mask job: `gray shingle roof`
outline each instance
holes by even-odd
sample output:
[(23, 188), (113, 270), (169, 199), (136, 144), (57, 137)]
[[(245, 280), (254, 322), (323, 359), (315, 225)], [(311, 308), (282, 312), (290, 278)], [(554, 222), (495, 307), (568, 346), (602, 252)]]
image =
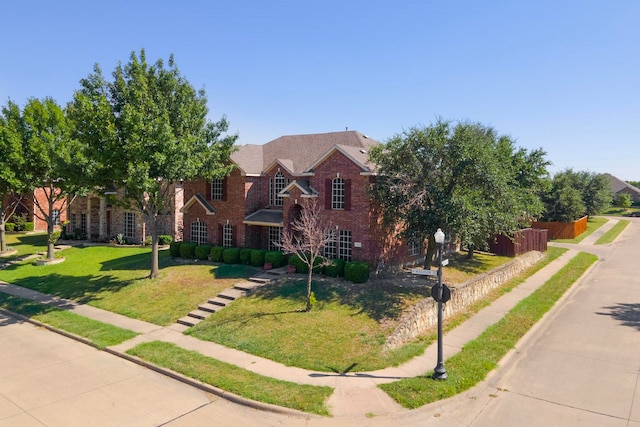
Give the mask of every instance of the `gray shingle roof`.
[(261, 209), (249, 215), (244, 219), (244, 223), (252, 225), (271, 226), (283, 226), (283, 211), (279, 210)]
[(623, 189), (627, 189), (636, 194), (640, 194), (640, 189), (627, 183), (612, 175), (608, 173), (603, 174), (609, 179), (611, 185), (611, 189), (613, 193), (617, 193)]
[(250, 145), (240, 146), (238, 150), (231, 155), (232, 160), (248, 175), (256, 175), (261, 173), (278, 161), (293, 173), (298, 174), (305, 172), (309, 167), (315, 163), (333, 147), (340, 145), (347, 151), (355, 156), (357, 161), (362, 164), (366, 164), (368, 157), (368, 150), (379, 143), (356, 131), (342, 131), (329, 133), (282, 136), (263, 145)]

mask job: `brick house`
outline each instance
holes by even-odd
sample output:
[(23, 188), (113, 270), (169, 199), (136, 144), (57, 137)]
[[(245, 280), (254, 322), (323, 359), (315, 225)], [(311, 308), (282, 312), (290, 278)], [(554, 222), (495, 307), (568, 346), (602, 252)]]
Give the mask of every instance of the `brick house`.
[[(141, 243), (149, 236), (149, 226), (146, 222), (143, 213), (135, 208), (124, 207), (114, 202), (114, 200), (124, 198), (124, 190), (120, 189), (116, 191), (108, 191), (102, 194), (93, 193), (85, 197), (78, 197), (70, 203), (68, 211), (69, 224), (67, 228), (67, 233), (74, 233), (88, 239), (96, 241), (107, 241), (122, 233), (129, 243)], [(170, 210), (162, 219), (159, 234), (165, 234), (180, 239), (182, 235), (182, 218), (183, 192), (182, 183), (172, 184), (172, 192), (173, 196)]]
[(283, 136), (263, 145), (244, 145), (231, 155), (231, 160), (236, 167), (226, 178), (209, 181), (202, 179), (184, 182), (184, 240), (204, 244), (277, 250), (283, 229), (298, 216), (305, 198), (315, 198), (325, 219), (336, 229), (336, 243), (324, 249), (326, 257), (364, 261), (375, 267), (386, 265), (419, 262), (424, 255), (420, 242), (409, 245), (397, 238), (396, 230), (386, 230), (381, 227), (380, 217), (368, 193), (376, 178), (375, 168), (368, 162), (368, 150), (379, 143), (356, 131), (345, 131), (319, 134)]
[[(44, 188), (36, 188), (32, 195), (23, 196), (13, 215), (7, 222), (13, 222), (16, 216), (25, 215), (27, 222), (33, 222), (34, 226), (34, 231), (41, 232), (47, 232), (47, 222), (40, 218), (40, 214), (37, 206), (38, 202), (45, 210), (48, 205), (47, 196)], [(54, 226), (58, 226), (67, 220), (67, 200), (63, 199), (55, 202), (53, 206), (52, 214)], [(50, 190), (48, 188), (47, 191), (59, 191), (56, 189)], [(8, 200), (4, 202), (7, 204)]]

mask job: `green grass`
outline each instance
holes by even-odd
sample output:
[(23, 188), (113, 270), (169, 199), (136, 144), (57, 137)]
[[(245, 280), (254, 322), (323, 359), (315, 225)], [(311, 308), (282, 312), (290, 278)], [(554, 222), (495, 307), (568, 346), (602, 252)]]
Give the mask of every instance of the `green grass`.
[(170, 343), (155, 341), (141, 344), (127, 351), (127, 353), (151, 362), (207, 384), (244, 397), (253, 400), (321, 415), (329, 415), (325, 402), (334, 390), (328, 387), (305, 385), (288, 382), (263, 376), (241, 368), (202, 355), (193, 351), (185, 350)]
[(189, 264), (174, 264), (167, 251), (160, 251), (160, 276), (155, 279), (148, 279), (151, 257), (151, 248), (128, 247), (91, 246), (71, 248), (63, 251), (65, 262), (53, 265), (38, 266), (32, 261), (25, 261), (0, 270), (0, 280), (42, 292), (73, 300), (127, 316), (164, 326), (173, 323), (203, 302), (250, 274), (250, 267), (244, 266)]
[(607, 244), (613, 242), (625, 228), (629, 225), (630, 221), (626, 220), (619, 220), (614, 226), (600, 237), (595, 243), (597, 245), (603, 244)]
[(613, 206), (609, 208), (602, 214), (604, 215), (619, 216), (625, 216), (631, 213), (635, 212), (640, 211), (640, 207), (635, 206), (627, 208), (622, 208), (617, 206)]
[(589, 217), (587, 224), (587, 230), (574, 239), (558, 239), (552, 241), (559, 243), (566, 243), (575, 244), (579, 243), (588, 236), (607, 222), (608, 222), (608, 218), (598, 217)]
[(71, 333), (78, 336), (86, 338), (99, 348), (102, 348), (119, 344), (134, 337), (139, 334), (132, 331), (87, 318), (68, 311), (62, 310), (37, 302), (10, 295), (4, 293), (0, 293), (0, 308), (28, 317), (51, 326)]
[(328, 282), (314, 282), (314, 290), (318, 303), (309, 313), (303, 311), (306, 299), (306, 282), (302, 279), (291, 279), (259, 289), (250, 297), (241, 299), (185, 332), (202, 340), (211, 341), (277, 361), (286, 365), (327, 372), (366, 371), (401, 363), (421, 353), (425, 345), (419, 342), (408, 345), (397, 351), (383, 353), (382, 349), (387, 337), (393, 331), (393, 325), (383, 322), (385, 314), (399, 316), (404, 306), (403, 299), (423, 298), (428, 290), (422, 287), (414, 291), (400, 288), (393, 291), (385, 287), (368, 286), (348, 287)]
[[(432, 337), (424, 337), (391, 351), (384, 351), (385, 340), (395, 329), (397, 322), (404, 310), (425, 297), (430, 297), (430, 286), (402, 286), (391, 283), (368, 283), (360, 286), (343, 284), (317, 279), (313, 285), (314, 292), (319, 304), (309, 313), (301, 311), (305, 307), (306, 285), (304, 279), (292, 280), (262, 288), (250, 297), (241, 299), (192, 328), (185, 333), (204, 340), (211, 341), (289, 365), (316, 371), (329, 372), (370, 371), (401, 364), (421, 354)], [(468, 276), (489, 270), (511, 259), (481, 253), (466, 261), (463, 255), (454, 255), (447, 272), (447, 279), (454, 277), (462, 281), (467, 280)], [(470, 315), (471, 311), (455, 317), (453, 321), (462, 321)], [(550, 252), (559, 256), (563, 249), (551, 248)], [(487, 300), (479, 303), (476, 310), (487, 304)]]
[(47, 247), (47, 233), (41, 233), (29, 234), (23, 233), (5, 233), (6, 245), (18, 252), (10, 257), (3, 257), (8, 260), (13, 259), (23, 256), (35, 254), (38, 252), (46, 251)]
[(483, 380), (486, 376), (529, 329), (540, 319), (571, 286), (598, 258), (594, 255), (581, 252), (540, 288), (519, 303), (501, 320), (487, 329), (476, 339), (465, 345), (461, 351), (447, 360), (445, 364), (449, 378), (444, 381), (431, 379), (431, 372), (425, 376), (407, 379), (379, 386), (405, 408), (416, 408), (432, 402), (452, 396), (468, 389)]

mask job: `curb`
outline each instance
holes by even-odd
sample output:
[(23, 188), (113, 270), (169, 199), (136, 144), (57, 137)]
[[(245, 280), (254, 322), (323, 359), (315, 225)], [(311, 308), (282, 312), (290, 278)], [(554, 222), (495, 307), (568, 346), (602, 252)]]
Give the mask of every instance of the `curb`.
[(202, 391), (207, 392), (234, 403), (254, 409), (284, 415), (294, 416), (307, 418), (312, 417), (316, 417), (320, 419), (329, 418), (318, 415), (276, 405), (257, 401), (226, 391), (216, 387), (185, 376), (169, 369), (165, 368), (131, 355), (112, 349), (108, 347), (102, 348), (91, 341), (85, 338), (30, 318), (21, 314), (0, 308), (0, 312), (24, 322), (26, 322), (74, 340), (92, 347), (99, 351), (103, 351), (178, 381), (198, 389)]

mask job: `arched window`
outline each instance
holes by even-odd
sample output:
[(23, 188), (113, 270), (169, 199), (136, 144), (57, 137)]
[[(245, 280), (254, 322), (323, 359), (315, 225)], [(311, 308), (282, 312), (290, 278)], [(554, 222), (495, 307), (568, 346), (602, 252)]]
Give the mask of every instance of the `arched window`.
[(226, 223), (223, 227), (223, 247), (224, 247), (228, 248), (233, 246), (233, 229), (231, 225)]
[(271, 205), (276, 206), (283, 206), (283, 198), (276, 195), (285, 188), (287, 184), (287, 179), (282, 172), (278, 171), (275, 175), (272, 181), (273, 183), (272, 187), (271, 200)]

